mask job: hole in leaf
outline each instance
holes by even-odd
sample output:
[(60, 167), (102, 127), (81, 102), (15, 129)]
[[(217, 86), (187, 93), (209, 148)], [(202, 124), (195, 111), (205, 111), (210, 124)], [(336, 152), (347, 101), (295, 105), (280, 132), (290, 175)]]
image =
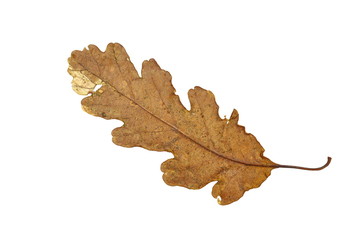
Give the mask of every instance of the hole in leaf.
[(97, 85), (96, 85), (93, 91), (95, 92), (99, 90), (102, 86), (101, 84)]

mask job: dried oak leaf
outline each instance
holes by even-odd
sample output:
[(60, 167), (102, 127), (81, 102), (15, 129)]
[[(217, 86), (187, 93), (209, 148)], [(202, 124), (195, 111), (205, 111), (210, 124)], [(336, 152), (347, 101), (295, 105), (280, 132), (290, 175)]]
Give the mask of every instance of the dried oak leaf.
[[(125, 147), (140, 147), (154, 151), (165, 151), (173, 153), (174, 157), (162, 163), (161, 167), (164, 181), (171, 186), (181, 186), (191, 189), (199, 189), (213, 181), (217, 181), (212, 190), (212, 194), (222, 205), (232, 203), (242, 197), (245, 191), (259, 187), (271, 173), (272, 169), (282, 167), (297, 168), (311, 170), (319, 170), (327, 166), (331, 159), (322, 167), (313, 169), (275, 164), (263, 155), (264, 149), (253, 135), (246, 132), (243, 126), (238, 125), (239, 116), (237, 111), (233, 110), (230, 119), (220, 119), (218, 109), (213, 93), (199, 87), (189, 90), (188, 95), (192, 107), (188, 111), (182, 104), (172, 85), (170, 73), (160, 68), (154, 59), (143, 62), (141, 76), (137, 72), (124, 48), (119, 44), (110, 43), (105, 52), (100, 51), (96, 46), (92, 45), (82, 51), (73, 51), (69, 61), (69, 67), (68, 71), (73, 77), (72, 85), (75, 92), (82, 95), (91, 95), (82, 99), (82, 107), (87, 113), (107, 119), (117, 119), (123, 121), (124, 125), (112, 131), (113, 143)], [(102, 86), (94, 92), (96, 85)]]

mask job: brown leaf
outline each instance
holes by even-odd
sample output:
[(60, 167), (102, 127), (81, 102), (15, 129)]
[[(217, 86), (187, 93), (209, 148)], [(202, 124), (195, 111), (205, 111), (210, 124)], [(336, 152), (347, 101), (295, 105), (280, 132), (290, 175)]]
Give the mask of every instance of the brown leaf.
[[(69, 67), (68, 71), (73, 77), (72, 85), (75, 92), (82, 95), (90, 95), (82, 100), (82, 107), (87, 113), (107, 119), (117, 119), (123, 121), (124, 125), (112, 131), (113, 142), (118, 145), (126, 147), (141, 147), (154, 151), (165, 151), (172, 152), (175, 157), (162, 163), (161, 168), (164, 181), (171, 186), (181, 186), (191, 189), (199, 189), (213, 181), (217, 181), (212, 190), (213, 197), (218, 198), (219, 204), (230, 204), (243, 196), (244, 192), (250, 189), (259, 187), (270, 174), (272, 169), (282, 167), (296, 168), (310, 170), (320, 170), (329, 164), (330, 158), (325, 166), (313, 169), (275, 164), (263, 155), (264, 149), (253, 135), (245, 132), (245, 127), (238, 125), (239, 114), (235, 109), (232, 113), (230, 119), (220, 119), (218, 109), (213, 93), (199, 87), (189, 90), (188, 95), (192, 107), (188, 111), (181, 103), (171, 82), (171, 75), (160, 68), (154, 59), (143, 62), (141, 76), (139, 76), (124, 48), (119, 44), (109, 44), (105, 52), (100, 51), (96, 46), (92, 45), (82, 51), (74, 51), (69, 59)], [(93, 92), (96, 85), (102, 85), (97, 91)]]

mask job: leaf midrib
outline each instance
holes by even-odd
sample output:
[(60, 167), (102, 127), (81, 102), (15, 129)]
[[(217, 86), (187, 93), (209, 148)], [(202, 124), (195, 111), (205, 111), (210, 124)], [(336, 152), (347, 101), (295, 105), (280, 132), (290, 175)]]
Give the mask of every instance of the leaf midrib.
[[(235, 163), (253, 167), (264, 167), (273, 168), (277, 168), (281, 165), (266, 165), (247, 163), (238, 159), (226, 156), (206, 146), (189, 136), (180, 129), (164, 120), (153, 113), (133, 99), (129, 97), (121, 92), (116, 88), (114, 86), (103, 80), (103, 78), (92, 72), (91, 72), (85, 68), (83, 64), (82, 64), (77, 61), (78, 64), (83, 67), (83, 70), (85, 70), (92, 74), (96, 77), (102, 81), (102, 83), (106, 84), (121, 96), (132, 102), (150, 115), (173, 129), (178, 133), (189, 140), (196, 144), (207, 151), (208, 151), (221, 158)], [(98, 66), (98, 62), (94, 59), (93, 59), (97, 64)]]

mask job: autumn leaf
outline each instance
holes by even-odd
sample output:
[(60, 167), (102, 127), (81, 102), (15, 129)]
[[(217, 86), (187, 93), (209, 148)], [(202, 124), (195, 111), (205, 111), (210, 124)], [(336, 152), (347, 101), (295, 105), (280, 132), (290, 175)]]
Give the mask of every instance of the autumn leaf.
[[(330, 163), (331, 159), (323, 166), (319, 168), (307, 168), (276, 164), (263, 155), (264, 149), (253, 135), (246, 132), (243, 126), (238, 125), (239, 113), (234, 109), (229, 119), (220, 119), (218, 109), (213, 93), (200, 87), (189, 90), (188, 95), (192, 107), (188, 111), (182, 104), (172, 85), (170, 73), (160, 68), (154, 59), (143, 62), (141, 76), (137, 72), (124, 48), (119, 44), (110, 43), (105, 52), (100, 51), (96, 46), (92, 45), (82, 51), (74, 51), (69, 59), (69, 67), (68, 71), (73, 77), (72, 85), (75, 92), (82, 95), (89, 95), (82, 100), (82, 108), (89, 114), (107, 119), (117, 119), (123, 121), (124, 125), (113, 130), (112, 134), (114, 143), (124, 147), (140, 147), (154, 151), (165, 151), (173, 153), (174, 157), (162, 163), (163, 180), (170, 186), (181, 186), (191, 189), (199, 189), (214, 181), (218, 182), (213, 186), (212, 195), (221, 204), (229, 204), (240, 199), (247, 190), (259, 187), (268, 177), (274, 168), (295, 168), (307, 170), (319, 170), (325, 168)], [(93, 91), (97, 85), (102, 85), (97, 91)]]

